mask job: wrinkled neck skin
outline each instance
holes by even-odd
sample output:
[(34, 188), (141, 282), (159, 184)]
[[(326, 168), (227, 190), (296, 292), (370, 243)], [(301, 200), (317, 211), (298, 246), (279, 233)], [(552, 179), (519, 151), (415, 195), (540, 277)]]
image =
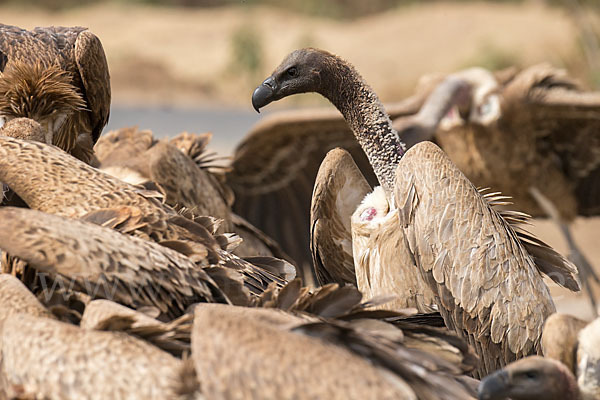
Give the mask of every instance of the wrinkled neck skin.
[(320, 93), (334, 104), (346, 120), (370, 162), (379, 181), (389, 197), (393, 192), (396, 168), (405, 151), (405, 147), (392, 127), (391, 121), (377, 96), (363, 80), (353, 67), (343, 62), (329, 64), (321, 70), (321, 78), (322, 86)]

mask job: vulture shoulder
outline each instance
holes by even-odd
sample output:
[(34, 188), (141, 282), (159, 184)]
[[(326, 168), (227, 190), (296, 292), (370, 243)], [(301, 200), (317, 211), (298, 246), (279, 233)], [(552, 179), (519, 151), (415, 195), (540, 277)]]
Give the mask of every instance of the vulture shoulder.
[(104, 299), (90, 301), (86, 306), (80, 322), (80, 328), (107, 331), (123, 332), (146, 341), (163, 350), (181, 358), (184, 353), (191, 351), (190, 342), (193, 314), (187, 313), (176, 319), (169, 322), (162, 322), (140, 311), (129, 308), (115, 302)]
[(551, 358), (559, 361), (566, 365), (575, 375), (576, 372), (576, 351), (578, 343), (578, 334), (588, 323), (588, 322), (567, 314), (558, 313), (554, 313), (547, 318), (544, 324), (542, 335), (542, 352), (545, 357)]

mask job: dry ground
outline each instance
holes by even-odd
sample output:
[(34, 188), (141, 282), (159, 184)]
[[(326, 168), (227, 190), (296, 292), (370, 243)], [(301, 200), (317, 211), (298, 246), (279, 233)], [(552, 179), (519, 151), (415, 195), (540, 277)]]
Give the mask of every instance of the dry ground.
[[(112, 4), (82, 8), (56, 13), (38, 10), (0, 7), (2, 22), (28, 28), (43, 25), (86, 25), (102, 39), (111, 69), (114, 102), (118, 103), (196, 106), (221, 104), (231, 106), (249, 107), (250, 90), (292, 49), (309, 45), (328, 49), (352, 61), (385, 101), (397, 100), (410, 92), (421, 75), (434, 72), (447, 72), (473, 64), (500, 67), (508, 63), (531, 64), (545, 61), (570, 67), (570, 72), (583, 78), (577, 26), (563, 11), (534, 5), (464, 4), (445, 3), (405, 7), (382, 14), (348, 22), (341, 22), (295, 15), (274, 9), (241, 7), (205, 10), (187, 10)], [(600, 218), (578, 219), (575, 225), (575, 236), (594, 265), (600, 270)], [(247, 65), (239, 63), (233, 50), (236, 33), (260, 49), (257, 68), (253, 73)], [(591, 311), (583, 298), (552, 287), (559, 309), (588, 317)], [(532, 230), (563, 253), (566, 249), (557, 229), (547, 221), (536, 221)], [(302, 96), (284, 100), (280, 106), (319, 102), (316, 97)]]

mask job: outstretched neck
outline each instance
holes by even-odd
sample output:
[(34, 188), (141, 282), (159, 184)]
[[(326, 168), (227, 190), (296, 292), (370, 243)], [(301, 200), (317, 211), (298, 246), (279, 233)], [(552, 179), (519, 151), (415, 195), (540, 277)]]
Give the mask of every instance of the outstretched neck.
[(388, 194), (393, 192), (396, 168), (405, 151), (404, 145), (400, 140), (397, 133), (392, 127), (391, 121), (377, 96), (352, 66), (342, 61), (330, 64), (321, 73), (321, 80), (324, 85), (321, 90), (321, 94), (330, 100), (343, 115), (368, 158), (380, 183)]

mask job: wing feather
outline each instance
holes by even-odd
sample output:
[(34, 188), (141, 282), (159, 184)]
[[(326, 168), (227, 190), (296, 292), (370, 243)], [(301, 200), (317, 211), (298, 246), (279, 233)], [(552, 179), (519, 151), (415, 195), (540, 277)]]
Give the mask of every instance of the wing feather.
[[(461, 334), (471, 337), (483, 362), (478, 372), (484, 375), (515, 359), (538, 351), (543, 322), (555, 309), (548, 289), (542, 279), (540, 268), (510, 225), (494, 210), (469, 181), (436, 145), (424, 142), (409, 150), (398, 167), (395, 198), (402, 200), (413, 185), (420, 202), (415, 206), (409, 203), (398, 206), (414, 208), (399, 215), (412, 217), (401, 221), (407, 236), (415, 238), (409, 242), (419, 270), (432, 289), (441, 294), (439, 304), (444, 319)], [(559, 259), (565, 269), (576, 282), (575, 272), (565, 259)]]

